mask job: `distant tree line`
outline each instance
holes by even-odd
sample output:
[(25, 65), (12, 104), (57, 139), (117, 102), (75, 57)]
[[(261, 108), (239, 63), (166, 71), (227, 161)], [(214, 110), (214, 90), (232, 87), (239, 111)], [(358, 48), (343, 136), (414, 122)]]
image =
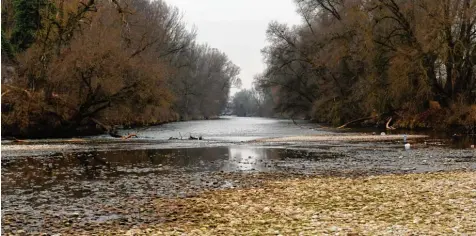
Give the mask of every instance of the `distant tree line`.
[(218, 116), (227, 104), (230, 87), (239, 84), (239, 67), (233, 64), (225, 54), (209, 46), (196, 43), (194, 31), (187, 30), (179, 10), (160, 0), (153, 1), (143, 0), (6, 0), (2, 3), (2, 45), (2, 135), (36, 137), (69, 136), (79, 134), (95, 133), (116, 125), (148, 125), (171, 121), (211, 117)]
[(476, 2), (471, 0), (369, 0), (294, 0), (302, 20), (302, 24), (291, 26), (276, 22), (271, 22), (266, 32), (269, 45), (262, 50), (267, 67), (255, 80), (260, 89), (271, 89), (276, 112), (297, 116), (308, 117), (323, 122), (342, 124), (356, 119), (373, 124), (383, 124), (391, 118), (395, 121), (394, 126), (411, 128), (424, 127), (435, 127), (444, 128), (456, 126), (474, 129), (476, 122)]

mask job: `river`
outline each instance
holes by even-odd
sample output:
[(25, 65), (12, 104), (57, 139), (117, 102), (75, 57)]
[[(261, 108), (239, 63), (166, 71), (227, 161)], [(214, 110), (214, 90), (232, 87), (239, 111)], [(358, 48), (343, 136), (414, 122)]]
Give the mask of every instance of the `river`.
[[(158, 197), (187, 197), (205, 190), (257, 186), (264, 180), (319, 175), (352, 176), (462, 170), (476, 170), (476, 153), (474, 149), (452, 147), (448, 140), (432, 137), (413, 140), (411, 150), (405, 150), (403, 140), (371, 141), (345, 141), (332, 139), (316, 142), (260, 142), (254, 141), (297, 136), (309, 136), (336, 137), (357, 135), (349, 132), (343, 133), (305, 121), (259, 118), (223, 117), (217, 120), (179, 122), (141, 129), (121, 130), (122, 134), (137, 133), (138, 138), (126, 140), (115, 139), (105, 135), (75, 139), (28, 140), (22, 143), (2, 141), (2, 226), (4, 232), (61, 232), (64, 227), (80, 228), (84, 230), (99, 224), (120, 223), (126, 226), (157, 220), (151, 212), (143, 211)], [(188, 140), (189, 136), (200, 137), (204, 140)]]

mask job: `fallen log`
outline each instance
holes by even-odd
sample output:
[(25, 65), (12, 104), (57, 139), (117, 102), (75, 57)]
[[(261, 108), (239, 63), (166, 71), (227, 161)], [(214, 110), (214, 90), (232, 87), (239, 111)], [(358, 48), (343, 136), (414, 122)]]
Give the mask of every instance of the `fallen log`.
[(203, 137), (202, 136), (196, 137), (195, 137), (190, 134), (189, 138), (187, 139), (192, 140), (203, 140)]
[(126, 135), (120, 135), (114, 127), (108, 126), (104, 124), (98, 120), (94, 118), (91, 118), (92, 121), (103, 128), (103, 129), (107, 131), (110, 136), (116, 138), (120, 138), (124, 140), (126, 140), (132, 138), (136, 138), (138, 137), (136, 133), (134, 133)]
[(337, 129), (341, 129), (344, 128), (349, 125), (355, 123), (364, 121), (369, 120), (375, 118), (375, 116), (371, 116), (367, 117), (361, 118), (354, 120), (353, 120), (342, 125), (338, 127), (337, 128)]
[(98, 120), (94, 118), (90, 118), (90, 120), (94, 122), (95, 124), (99, 126), (107, 132), (111, 137), (116, 138), (123, 138), (123, 136), (119, 134), (118, 134), (117, 130), (110, 126), (106, 125)]

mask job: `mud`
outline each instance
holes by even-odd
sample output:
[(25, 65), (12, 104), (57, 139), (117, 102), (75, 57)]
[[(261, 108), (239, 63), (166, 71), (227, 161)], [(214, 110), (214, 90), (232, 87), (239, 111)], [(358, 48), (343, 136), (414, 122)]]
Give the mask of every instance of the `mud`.
[[(176, 141), (141, 139), (124, 142), (95, 137), (90, 139), (68, 142), (64, 140), (35, 140), (20, 144), (2, 142), (2, 233), (7, 234), (26, 234), (55, 233), (72, 234), (92, 232), (109, 225), (126, 229), (165, 220), (152, 205), (157, 198), (186, 198), (207, 191), (232, 188), (247, 188), (260, 185), (269, 180), (323, 176), (344, 176), (355, 177), (371, 175), (418, 173), (461, 170), (476, 171), (476, 150), (467, 147), (455, 148), (450, 140), (428, 137), (411, 140), (411, 150), (405, 150), (403, 140), (394, 139), (385, 141), (374, 139), (370, 141), (340, 139), (336, 138), (313, 141), (292, 140), (277, 142), (273, 141), (249, 142), (249, 138), (196, 141)], [(292, 131), (286, 130), (289, 137), (298, 135), (299, 130)], [(256, 136), (275, 137), (265, 134)], [(333, 136), (355, 134), (333, 134)], [(229, 137), (237, 137), (232, 133)]]

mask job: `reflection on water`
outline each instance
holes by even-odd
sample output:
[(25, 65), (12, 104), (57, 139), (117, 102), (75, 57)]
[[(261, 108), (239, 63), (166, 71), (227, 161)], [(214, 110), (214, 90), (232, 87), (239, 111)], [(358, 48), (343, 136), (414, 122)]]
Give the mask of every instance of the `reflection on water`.
[[(186, 138), (190, 135), (197, 136), (203, 136), (206, 140), (225, 141), (237, 142), (246, 141), (262, 138), (278, 137), (300, 135), (332, 134), (322, 128), (317, 124), (306, 121), (297, 121), (297, 126), (292, 120), (284, 119), (261, 118), (253, 117), (230, 117), (225, 116), (215, 120), (205, 120), (181, 122), (170, 123), (159, 126), (151, 127), (139, 132), (139, 136), (147, 139), (160, 140), (167, 140), (171, 137), (178, 138), (182, 137)], [(135, 132), (135, 130), (124, 130), (123, 133)]]
[[(304, 151), (279, 149), (247, 148), (239, 146), (235, 147), (196, 148), (174, 149), (135, 150), (109, 151), (93, 151), (70, 153), (56, 153), (45, 156), (11, 158), (2, 160), (2, 191), (8, 191), (12, 189), (27, 189), (42, 190), (73, 181), (84, 181), (105, 180), (125, 177), (130, 175), (141, 176), (152, 174), (160, 175), (161, 173), (184, 172), (198, 172), (221, 171), (227, 172), (244, 171), (266, 171), (275, 170), (281, 168), (274, 162), (292, 158), (310, 158), (309, 151)], [(322, 154), (316, 154), (320, 157), (326, 156)]]
[[(443, 170), (476, 169), (474, 152), (468, 149), (466, 142), (462, 147), (468, 150), (451, 150), (444, 148), (433, 148), (440, 145), (442, 139), (425, 139), (429, 143), (417, 145), (409, 151), (404, 150), (401, 142), (355, 143), (303, 143), (287, 144), (288, 150), (282, 147), (260, 148), (252, 145), (270, 145), (266, 144), (238, 144), (234, 142), (262, 138), (320, 134), (339, 135), (325, 131), (312, 124), (300, 121), (297, 127), (291, 121), (260, 118), (229, 118), (213, 121), (198, 121), (174, 123), (150, 128), (139, 134), (140, 139), (118, 140), (106, 136), (85, 138), (79, 142), (66, 140), (32, 140), (19, 144), (2, 142), (1, 180), (2, 184), (2, 220), (9, 216), (11, 226), (24, 228), (24, 221), (33, 229), (42, 228), (46, 220), (54, 221), (65, 216), (69, 221), (83, 224), (88, 221), (101, 222), (132, 216), (138, 222), (157, 219), (145, 219), (140, 207), (159, 197), (191, 196), (203, 189), (237, 188), (243, 176), (240, 172), (252, 172), (250, 184), (255, 184), (255, 172), (272, 172), (276, 174), (347, 174), (352, 172), (374, 174), (438, 171)], [(187, 137), (190, 133), (196, 136), (203, 135), (206, 140), (168, 140), (169, 137)], [(462, 143), (455, 138), (454, 143)]]
[[(270, 153), (269, 150), (263, 149), (236, 148), (229, 148), (229, 158), (224, 167), (224, 169), (229, 170), (240, 170), (244, 171), (263, 170), (267, 169), (266, 159), (273, 158), (273, 153)], [(270, 154), (270, 157), (267, 155)]]

